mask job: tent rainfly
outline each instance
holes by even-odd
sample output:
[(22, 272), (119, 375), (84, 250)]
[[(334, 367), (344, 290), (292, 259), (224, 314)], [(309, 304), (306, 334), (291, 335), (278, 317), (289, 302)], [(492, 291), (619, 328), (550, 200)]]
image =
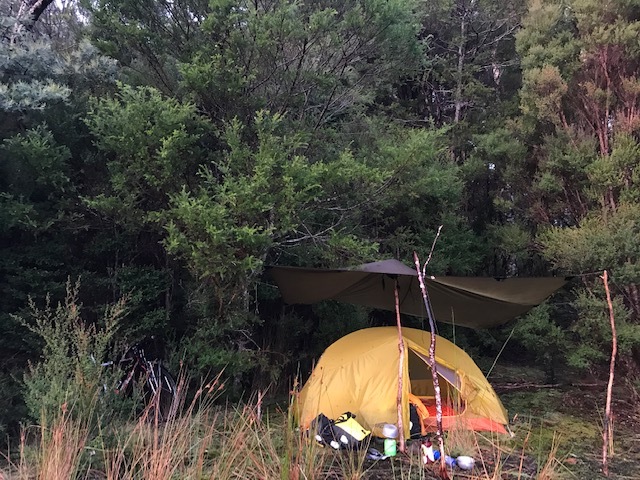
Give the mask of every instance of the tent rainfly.
[[(321, 413), (330, 418), (337, 418), (346, 411), (356, 414), (358, 422), (366, 428), (374, 430), (376, 424), (397, 423), (397, 401), (399, 365), (398, 332), (395, 327), (378, 327), (359, 330), (340, 339), (326, 349), (299, 395), (297, 404), (300, 423), (304, 429)], [(508, 422), (506, 410), (479, 368), (466, 352), (448, 340), (438, 336), (435, 355), (445, 410), (443, 425), (444, 430), (456, 428), (491, 431), (505, 433)], [(402, 413), (405, 438), (410, 437), (410, 403), (421, 402), (423, 431), (436, 431), (434, 395), (429, 358), (430, 333), (419, 329), (402, 328), (405, 350), (403, 370)]]

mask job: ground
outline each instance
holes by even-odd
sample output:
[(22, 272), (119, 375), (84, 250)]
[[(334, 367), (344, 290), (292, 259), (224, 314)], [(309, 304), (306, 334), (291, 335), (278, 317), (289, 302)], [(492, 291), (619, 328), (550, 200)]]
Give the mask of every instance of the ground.
[[(509, 412), (514, 437), (510, 439), (498, 439), (481, 435), (466, 439), (457, 434), (448, 440), (451, 448), (460, 450), (451, 454), (472, 455), (483, 466), (469, 473), (458, 469), (451, 471), (452, 478), (465, 479), (543, 480), (566, 479), (594, 480), (608, 478), (602, 473), (603, 423), (607, 379), (595, 379), (574, 378), (568, 374), (560, 378), (557, 384), (545, 385), (542, 372), (517, 366), (502, 368), (493, 373), (491, 381)], [(612, 408), (614, 421), (613, 430), (613, 455), (609, 455), (609, 479), (618, 480), (640, 479), (640, 397), (636, 386), (621, 375), (614, 384)], [(366, 480), (379, 480), (392, 478), (423, 479), (438, 478), (433, 468), (424, 471), (420, 466), (417, 455), (411, 453), (407, 456), (399, 456), (392, 460), (365, 463)]]

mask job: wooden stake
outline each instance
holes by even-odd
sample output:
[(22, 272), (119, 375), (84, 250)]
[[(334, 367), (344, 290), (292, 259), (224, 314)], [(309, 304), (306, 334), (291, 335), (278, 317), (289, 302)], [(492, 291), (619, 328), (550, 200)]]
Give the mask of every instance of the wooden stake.
[(396, 277), (395, 286), (395, 299), (396, 315), (398, 335), (399, 362), (398, 371), (397, 411), (398, 422), (398, 447), (400, 452), (405, 453), (406, 451), (406, 447), (404, 427), (402, 406), (403, 390), (403, 382), (405, 350), (401, 324), (400, 308), (399, 301), (399, 289), (398, 280)]
[(607, 392), (603, 432), (602, 462), (604, 475), (608, 477), (608, 452), (612, 437), (611, 403), (612, 399), (612, 391), (614, 376), (615, 363), (617, 352), (617, 336), (612, 302), (608, 282), (608, 273), (606, 269), (601, 277), (605, 287), (607, 302), (609, 310), (609, 315), (612, 334), (612, 350), (610, 362), (609, 377), (607, 388)]
[(435, 358), (436, 340), (436, 330), (435, 321), (431, 307), (424, 279), (424, 273), (421, 268), (419, 259), (417, 253), (414, 251), (414, 261), (425, 306), (429, 322), (431, 338), (429, 353), (429, 357), (436, 404), (436, 422), (437, 430), (436, 435), (441, 453), (440, 458), (440, 478), (448, 480), (449, 478), (445, 461), (445, 454), (442, 421), (442, 404), (441, 393), (437, 371), (437, 366)]

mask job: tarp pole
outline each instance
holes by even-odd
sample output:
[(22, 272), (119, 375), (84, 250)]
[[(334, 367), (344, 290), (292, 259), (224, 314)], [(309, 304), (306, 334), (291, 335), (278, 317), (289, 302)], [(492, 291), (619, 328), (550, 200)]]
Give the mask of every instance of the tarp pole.
[(431, 341), (429, 351), (429, 357), (436, 404), (436, 422), (437, 430), (436, 434), (441, 454), (440, 459), (440, 477), (447, 480), (449, 479), (446, 466), (442, 422), (442, 402), (441, 393), (437, 371), (437, 364), (435, 359), (436, 339), (436, 329), (434, 317), (429, 300), (424, 280), (424, 276), (417, 253), (414, 251), (414, 261), (422, 294), (425, 307), (429, 321)]
[(608, 379), (603, 432), (602, 462), (604, 475), (609, 477), (608, 460), (608, 452), (613, 442), (612, 438), (613, 434), (612, 416), (611, 412), (612, 392), (616, 359), (617, 351), (617, 337), (613, 306), (609, 287), (607, 270), (604, 270), (602, 278), (604, 284), (609, 312), (609, 316), (612, 335), (612, 349), (610, 361), (609, 381)]
[(399, 440), (398, 438), (400, 452), (405, 453), (406, 449), (402, 402), (403, 394), (403, 384), (404, 364), (405, 350), (401, 322), (399, 298), (399, 286), (398, 279), (396, 276), (394, 289), (395, 297), (396, 315), (398, 335), (399, 363), (398, 370), (397, 408)]

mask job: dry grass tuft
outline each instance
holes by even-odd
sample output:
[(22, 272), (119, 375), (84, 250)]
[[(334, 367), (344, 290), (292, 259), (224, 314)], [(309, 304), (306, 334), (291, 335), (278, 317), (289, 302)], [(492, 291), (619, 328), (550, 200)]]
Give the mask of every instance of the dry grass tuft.
[[(205, 479), (225, 480), (251, 478), (270, 480), (357, 480), (376, 479), (429, 480), (437, 477), (432, 465), (424, 467), (417, 449), (406, 456), (375, 462), (365, 459), (366, 449), (356, 452), (336, 451), (321, 446), (295, 425), (295, 401), (285, 410), (264, 412), (262, 394), (243, 405), (223, 408), (215, 405), (214, 401), (222, 386), (217, 382), (201, 387), (190, 402), (185, 406), (186, 379), (180, 378), (178, 384), (178, 400), (169, 418), (162, 422), (153, 413), (158, 410), (150, 406), (136, 422), (122, 423), (96, 433), (93, 439), (81, 419), (76, 419), (64, 408), (50, 426), (43, 420), (37, 434), (38, 442), (29, 441), (25, 430), (21, 440), (21, 448), (15, 464), (0, 474), (0, 480), (46, 479), (50, 480), (75, 479), (134, 480)], [(463, 454), (475, 457), (476, 463), (473, 471), (449, 470), (452, 479), (478, 480), (526, 479), (553, 480), (559, 479), (563, 463), (556, 458), (561, 439), (556, 435), (544, 458), (533, 459), (529, 452), (533, 434), (531, 424), (521, 426), (514, 439), (492, 436), (459, 428), (447, 432), (447, 447), (453, 456)]]

